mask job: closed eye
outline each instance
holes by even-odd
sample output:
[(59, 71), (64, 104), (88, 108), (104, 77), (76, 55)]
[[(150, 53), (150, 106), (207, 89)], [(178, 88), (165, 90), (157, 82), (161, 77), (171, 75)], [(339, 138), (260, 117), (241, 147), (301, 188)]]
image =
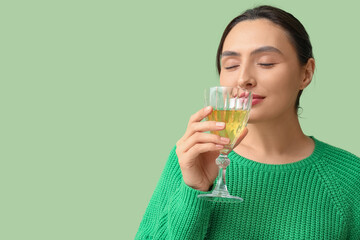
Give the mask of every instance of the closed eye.
[(232, 69), (237, 67), (241, 65), (233, 65), (235, 66), (225, 67), (225, 69)]
[(275, 65), (275, 63), (258, 63), (258, 65), (265, 67), (270, 67)]

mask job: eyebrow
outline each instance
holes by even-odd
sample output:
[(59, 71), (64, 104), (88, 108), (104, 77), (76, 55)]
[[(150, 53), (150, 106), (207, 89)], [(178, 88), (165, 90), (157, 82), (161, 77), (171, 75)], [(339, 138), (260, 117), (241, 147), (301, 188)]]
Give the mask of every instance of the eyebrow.
[[(273, 52), (278, 53), (282, 55), (284, 54), (278, 49), (274, 47), (270, 46), (264, 46), (262, 47), (261, 47), (252, 51), (250, 54), (251, 55), (253, 55), (264, 52)], [(221, 59), (222, 57), (231, 56), (241, 56), (241, 54), (237, 52), (233, 51), (224, 51), (221, 55)]]

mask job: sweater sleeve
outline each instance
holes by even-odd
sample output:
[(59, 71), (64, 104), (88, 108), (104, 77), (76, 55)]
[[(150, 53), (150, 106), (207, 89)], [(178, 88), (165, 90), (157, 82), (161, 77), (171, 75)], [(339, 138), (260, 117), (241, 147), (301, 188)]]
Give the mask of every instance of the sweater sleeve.
[(191, 188), (184, 183), (179, 165), (177, 156), (175, 151), (176, 146), (171, 151), (167, 162), (144, 215), (137, 233), (135, 239), (204, 239), (207, 229), (212, 207), (211, 203), (197, 198), (197, 195), (203, 192)]
[(340, 149), (332, 149), (327, 152), (328, 153), (327, 160), (336, 164), (328, 164), (331, 165), (330, 171), (335, 180), (337, 184), (335, 190), (340, 193), (341, 204), (343, 209), (346, 216), (348, 233), (347, 239), (359, 239), (360, 233), (360, 166), (360, 158), (344, 150)]
[[(346, 208), (348, 215), (349, 239), (360, 239), (360, 177), (359, 179), (360, 173), (360, 160), (357, 156), (350, 154), (346, 154), (347, 160), (343, 162), (349, 164), (343, 169), (347, 169), (347, 174), (343, 173), (339, 178), (340, 186), (339, 186), (342, 191), (344, 195), (343, 194), (346, 203), (347, 201)], [(337, 169), (336, 174), (341, 174), (343, 170)]]

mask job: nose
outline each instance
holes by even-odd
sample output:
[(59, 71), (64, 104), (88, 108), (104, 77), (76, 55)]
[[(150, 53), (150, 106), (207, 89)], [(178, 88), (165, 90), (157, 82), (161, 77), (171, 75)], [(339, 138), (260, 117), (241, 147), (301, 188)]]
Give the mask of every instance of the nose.
[(243, 66), (243, 67), (240, 71), (238, 78), (238, 82), (237, 83), (239, 87), (246, 89), (250, 89), (256, 86), (256, 81), (254, 76), (252, 72), (250, 67), (248, 66)]

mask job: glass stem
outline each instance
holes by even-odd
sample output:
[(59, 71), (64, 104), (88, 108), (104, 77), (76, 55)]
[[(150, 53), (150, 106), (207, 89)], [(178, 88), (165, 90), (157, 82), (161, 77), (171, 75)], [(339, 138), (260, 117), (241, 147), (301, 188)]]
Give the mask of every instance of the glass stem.
[(218, 158), (216, 160), (216, 164), (218, 165), (219, 169), (218, 179), (214, 190), (216, 192), (228, 195), (229, 194), (225, 183), (225, 179), (226, 167), (229, 165), (230, 161), (227, 156), (227, 155), (220, 154)]
[(225, 184), (225, 176), (226, 168), (219, 167), (219, 170), (218, 179), (214, 190), (220, 192), (224, 192), (228, 193), (227, 186)]

